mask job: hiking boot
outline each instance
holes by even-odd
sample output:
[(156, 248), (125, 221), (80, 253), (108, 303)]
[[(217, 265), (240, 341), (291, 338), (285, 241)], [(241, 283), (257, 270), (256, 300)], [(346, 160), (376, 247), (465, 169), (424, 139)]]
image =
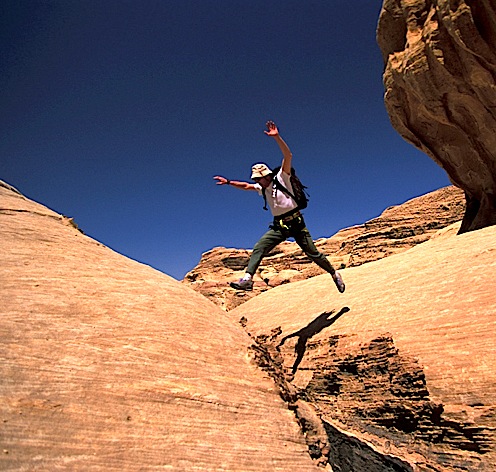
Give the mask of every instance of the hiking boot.
[(333, 279), (339, 292), (342, 293), (345, 291), (345, 285), (343, 280), (340, 274), (339, 274), (336, 270), (332, 276)]
[(239, 290), (251, 291), (253, 287), (253, 280), (249, 280), (239, 279), (239, 281), (237, 282), (231, 282), (230, 285), (233, 288)]

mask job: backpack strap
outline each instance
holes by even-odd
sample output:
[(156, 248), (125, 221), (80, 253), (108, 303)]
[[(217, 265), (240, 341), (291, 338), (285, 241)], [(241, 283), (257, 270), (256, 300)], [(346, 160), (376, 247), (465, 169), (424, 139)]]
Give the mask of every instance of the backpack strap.
[(266, 194), (265, 191), (266, 189), (262, 187), (262, 193), (264, 200), (264, 205), (263, 209), (266, 211), (268, 211), (267, 202)]
[(277, 175), (275, 175), (274, 178), (274, 180), (276, 188), (278, 188), (295, 201), (295, 203), (299, 203), (296, 201), (296, 197), (277, 179)]
[[(286, 195), (290, 197), (298, 204), (294, 195), (281, 183), (277, 177), (277, 175), (274, 175), (274, 183), (275, 187), (279, 189), (285, 193)], [(262, 187), (262, 193), (264, 200), (264, 205), (263, 209), (267, 211), (268, 211), (266, 193), (266, 189)]]

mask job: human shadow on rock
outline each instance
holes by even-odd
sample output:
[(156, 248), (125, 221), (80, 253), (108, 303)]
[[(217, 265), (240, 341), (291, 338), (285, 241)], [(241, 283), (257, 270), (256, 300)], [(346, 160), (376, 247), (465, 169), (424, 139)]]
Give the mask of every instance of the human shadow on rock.
[(292, 368), (292, 373), (295, 374), (302, 360), (305, 353), (308, 340), (326, 328), (330, 326), (340, 318), (344, 314), (350, 311), (350, 307), (343, 307), (338, 313), (330, 318), (335, 312), (335, 309), (329, 312), (325, 312), (318, 316), (318, 317), (305, 327), (296, 332), (286, 336), (282, 339), (278, 346), (279, 349), (288, 339), (295, 337), (299, 338), (295, 346), (295, 351), (297, 356)]

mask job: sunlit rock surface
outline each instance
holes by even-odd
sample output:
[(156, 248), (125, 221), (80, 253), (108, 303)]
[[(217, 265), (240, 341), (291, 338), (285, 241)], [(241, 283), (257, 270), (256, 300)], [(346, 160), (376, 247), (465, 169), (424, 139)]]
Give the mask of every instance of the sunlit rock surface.
[(384, 75), (385, 103), (393, 126), (406, 140), (427, 154), (446, 171), (453, 183), (466, 192), (467, 206), (460, 231), (464, 232), (496, 224), (496, 6), (493, 0), (384, 0), (377, 31), (377, 37), (386, 65)]
[(345, 294), (338, 294), (329, 275), (323, 275), (270, 290), (232, 310), (229, 315), (239, 320), (254, 340), (253, 349), (262, 367), (271, 374), (286, 399), (303, 419), (313, 440), (314, 457), (328, 457), (334, 470), (373, 471), (496, 471), (496, 293), (494, 281), (496, 270), (496, 225), (456, 236), (456, 226), (443, 229), (433, 238), (402, 253), (341, 271), (347, 285)]
[(248, 335), (219, 308), (186, 286), (151, 268), (120, 255), (80, 232), (74, 222), (22, 196), (9, 186), (0, 182), (0, 471), (120, 471), (143, 470), (206, 471), (319, 471), (310, 458), (306, 444), (293, 414), (281, 399), (272, 381), (255, 366), (247, 349), (250, 343)]
[(73, 221), (27, 199), (5, 184), (0, 184), (0, 304), (2, 308), (0, 405), (2, 450), (0, 465), (1, 470), (193, 470), (266, 471), (352, 470), (356, 472), (421, 471), (493, 471), (496, 466), (496, 367), (496, 293), (493, 281), (496, 265), (496, 226), (456, 236), (458, 224), (447, 226), (430, 235), (426, 242), (381, 259), (341, 270), (348, 288), (340, 295), (327, 274), (276, 287), (226, 314), (204, 297), (167, 276), (120, 255), (81, 233)]

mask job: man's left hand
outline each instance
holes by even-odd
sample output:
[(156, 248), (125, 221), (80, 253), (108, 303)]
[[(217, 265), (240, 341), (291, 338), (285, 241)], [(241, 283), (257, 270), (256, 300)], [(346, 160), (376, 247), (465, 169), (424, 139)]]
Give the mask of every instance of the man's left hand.
[(266, 124), (268, 130), (263, 132), (267, 135), (273, 137), (279, 135), (279, 133), (278, 129), (276, 125), (273, 121), (268, 121)]

